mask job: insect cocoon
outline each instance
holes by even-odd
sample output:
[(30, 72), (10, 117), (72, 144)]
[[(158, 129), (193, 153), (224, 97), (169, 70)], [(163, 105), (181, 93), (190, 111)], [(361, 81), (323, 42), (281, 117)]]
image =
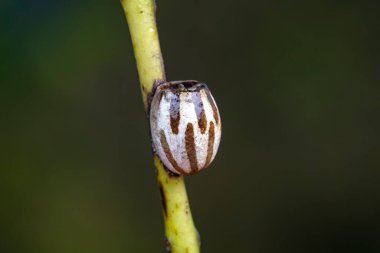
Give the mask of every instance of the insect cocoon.
[(219, 112), (215, 101), (206, 84), (191, 80), (189, 81), (177, 81), (164, 83), (158, 86), (153, 98), (150, 109), (150, 123), (153, 146), (156, 152), (165, 166), (173, 173), (183, 175), (192, 174), (202, 170), (207, 167), (213, 160), (217, 152), (219, 146), (221, 135), (221, 124)]

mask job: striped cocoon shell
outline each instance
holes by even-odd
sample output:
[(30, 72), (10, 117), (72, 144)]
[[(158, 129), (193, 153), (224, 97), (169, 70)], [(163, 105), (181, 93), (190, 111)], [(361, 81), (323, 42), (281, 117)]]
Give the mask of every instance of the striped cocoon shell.
[(165, 166), (173, 173), (182, 175), (193, 174), (207, 167), (211, 163), (215, 156), (219, 146), (221, 134), (221, 125), (219, 112), (216, 104), (206, 84), (191, 80), (189, 81), (177, 81), (165, 83), (158, 86), (155, 93), (151, 104), (150, 115), (150, 123), (153, 145), (156, 152)]

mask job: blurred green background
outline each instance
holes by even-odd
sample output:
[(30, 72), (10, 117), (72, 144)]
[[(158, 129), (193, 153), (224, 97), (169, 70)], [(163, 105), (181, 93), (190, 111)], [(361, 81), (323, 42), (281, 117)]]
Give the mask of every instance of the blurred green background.
[[(167, 0), (158, 2), (158, 23), (168, 80), (197, 79), (207, 83), (218, 103), (223, 122), (222, 142), (217, 156), (210, 169), (186, 179), (194, 218), (201, 235), (203, 252), (311, 253), (318, 252), (380, 252), (380, 70), (380, 1), (235, 1)], [(164, 252), (162, 212), (151, 155), (149, 138), (127, 24), (119, 1), (0, 0), (0, 110), (1, 114), (0, 135), (0, 253), (86, 253)]]

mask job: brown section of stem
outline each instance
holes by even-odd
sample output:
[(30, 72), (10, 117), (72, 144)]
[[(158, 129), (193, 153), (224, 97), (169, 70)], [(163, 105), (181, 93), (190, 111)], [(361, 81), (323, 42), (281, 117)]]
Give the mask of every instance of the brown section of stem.
[(159, 187), (161, 198), (163, 209), (165, 217), (167, 217), (168, 216), (167, 209), (166, 199), (164, 191), (161, 183), (159, 183)]

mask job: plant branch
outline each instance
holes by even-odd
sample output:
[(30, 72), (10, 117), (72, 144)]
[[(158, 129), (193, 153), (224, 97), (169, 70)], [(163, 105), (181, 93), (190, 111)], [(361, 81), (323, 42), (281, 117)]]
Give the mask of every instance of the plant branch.
[[(129, 27), (136, 61), (145, 109), (149, 116), (149, 104), (151, 95), (155, 85), (166, 81), (165, 72), (159, 42), (155, 18), (155, 5), (154, 0), (120, 0), (125, 12)], [(198, 234), (193, 222), (186, 191), (184, 180), (183, 176), (174, 176), (165, 169), (157, 155), (153, 155), (155, 165), (157, 170), (157, 179), (161, 195), (165, 229), (167, 252), (176, 253), (195, 253), (199, 252), (199, 245)]]

